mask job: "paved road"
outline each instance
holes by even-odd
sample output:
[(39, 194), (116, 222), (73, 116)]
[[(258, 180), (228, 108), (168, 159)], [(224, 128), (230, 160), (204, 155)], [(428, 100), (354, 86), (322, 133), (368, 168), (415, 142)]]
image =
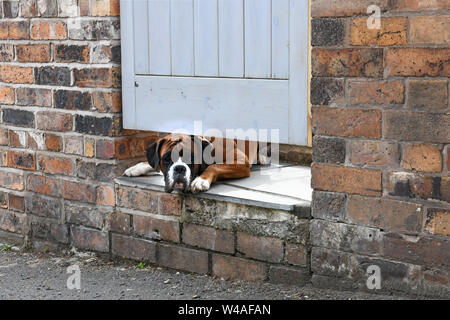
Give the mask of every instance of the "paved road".
[[(139, 268), (137, 263), (126, 261), (110, 261), (98, 257), (91, 253), (41, 254), (26, 252), (20, 252), (14, 249), (0, 252), (0, 299), (231, 299), (355, 299), (404, 299), (400, 297), (386, 296), (327, 290), (321, 290), (309, 287), (300, 288), (292, 286), (239, 281), (226, 281), (206, 276), (189, 274), (155, 267), (147, 267)], [(81, 290), (67, 290), (67, 279), (72, 275), (67, 273), (67, 268), (75, 264), (79, 265), (81, 276)]]

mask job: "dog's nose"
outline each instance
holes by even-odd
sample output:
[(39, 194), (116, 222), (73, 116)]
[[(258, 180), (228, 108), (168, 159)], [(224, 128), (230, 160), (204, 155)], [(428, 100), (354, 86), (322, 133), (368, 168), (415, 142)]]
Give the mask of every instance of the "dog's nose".
[(178, 174), (182, 174), (186, 173), (186, 169), (185, 166), (179, 165), (178, 165), (174, 167), (174, 172)]

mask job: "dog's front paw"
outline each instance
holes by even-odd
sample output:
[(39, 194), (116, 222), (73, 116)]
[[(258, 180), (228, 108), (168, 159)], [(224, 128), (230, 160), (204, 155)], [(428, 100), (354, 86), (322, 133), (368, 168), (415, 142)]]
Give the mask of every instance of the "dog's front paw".
[(200, 177), (196, 177), (192, 182), (190, 188), (192, 193), (196, 193), (209, 190), (210, 188), (210, 182)]
[(148, 163), (142, 162), (125, 170), (124, 175), (130, 177), (134, 177), (144, 175), (152, 171), (152, 168)]

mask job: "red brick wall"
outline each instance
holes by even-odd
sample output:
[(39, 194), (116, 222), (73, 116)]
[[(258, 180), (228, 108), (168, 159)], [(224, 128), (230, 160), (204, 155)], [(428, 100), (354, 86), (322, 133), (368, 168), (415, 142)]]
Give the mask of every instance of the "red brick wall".
[[(19, 239), (26, 236), (35, 246), (55, 246), (51, 243), (66, 243), (69, 239), (69, 224), (80, 225), (99, 230), (105, 230), (107, 214), (112, 212), (115, 204), (114, 177), (120, 175), (125, 166), (143, 156), (145, 146), (157, 136), (151, 133), (139, 133), (123, 130), (121, 126), (121, 102), (119, 0), (21, 0), (0, 2), (0, 103), (1, 107), (0, 128), (0, 149), (1, 157), (0, 180), (0, 229), (17, 234)], [(73, 237), (78, 236), (72, 229)]]
[[(313, 282), (318, 285), (335, 285), (341, 287), (365, 287), (363, 280), (367, 265), (378, 264), (386, 281), (385, 286), (416, 292), (432, 288), (437, 292), (448, 292), (450, 285), (450, 159), (450, 117), (449, 94), (450, 56), (450, 1), (408, 0), (362, 0), (348, 1), (312, 0), (312, 73), (311, 92), (313, 135), (312, 185), (314, 189), (311, 231)], [(366, 8), (375, 3), (382, 9), (381, 29), (368, 30)]]

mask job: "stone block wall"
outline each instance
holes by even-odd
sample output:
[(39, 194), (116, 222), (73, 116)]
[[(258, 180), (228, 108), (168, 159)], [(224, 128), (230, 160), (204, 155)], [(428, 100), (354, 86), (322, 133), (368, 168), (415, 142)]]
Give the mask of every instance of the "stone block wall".
[[(0, 151), (1, 155), (0, 180), (0, 229), (9, 232), (8, 237), (20, 242), (25, 241), (36, 248), (56, 247), (60, 244), (77, 243), (85, 234), (96, 235), (100, 232), (107, 232), (109, 218), (115, 207), (114, 178), (122, 173), (125, 167), (143, 158), (145, 146), (157, 137), (156, 133), (146, 132), (140, 133), (122, 129), (121, 101), (119, 0), (12, 0), (0, 2), (1, 14), (0, 27)], [(92, 248), (100, 248), (103, 240), (98, 236)]]
[[(450, 59), (450, 1), (407, 0), (364, 0), (346, 1), (312, 0), (312, 69), (311, 94), (313, 130), (313, 150), (312, 185), (314, 189), (312, 209), (311, 238), (312, 254), (311, 258), (312, 280), (316, 285), (331, 285), (342, 288), (366, 288), (367, 268), (371, 264), (380, 266), (384, 288), (409, 291), (413, 293), (432, 292), (448, 296), (450, 289), (450, 119), (449, 93)], [(379, 29), (369, 29), (367, 9), (371, 5), (378, 5), (381, 13), (381, 25)]]

